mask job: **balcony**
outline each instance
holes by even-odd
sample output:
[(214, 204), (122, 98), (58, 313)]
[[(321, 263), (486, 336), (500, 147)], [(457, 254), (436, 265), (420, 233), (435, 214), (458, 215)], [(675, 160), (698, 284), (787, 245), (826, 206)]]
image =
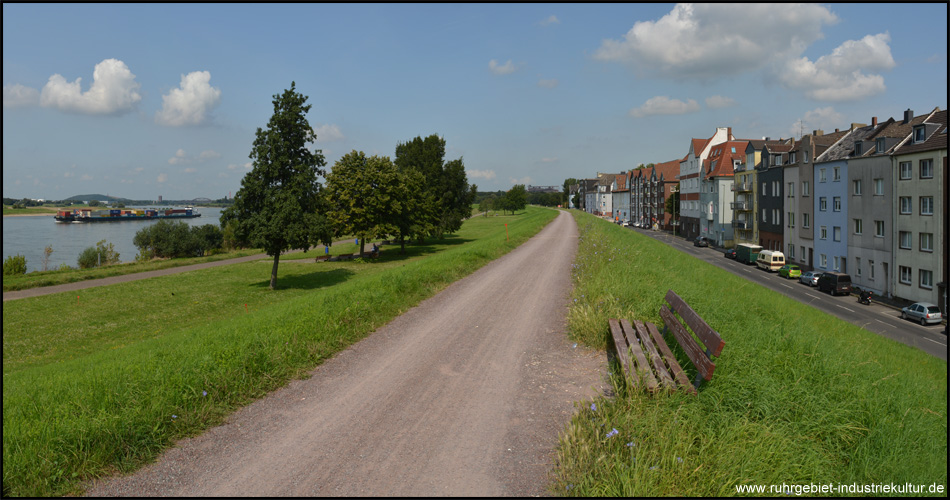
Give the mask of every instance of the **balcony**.
[(744, 220), (733, 220), (732, 226), (736, 229), (743, 229), (741, 230), (749, 229), (748, 224), (748, 222)]
[(730, 206), (733, 210), (746, 211), (751, 210), (751, 205), (749, 201), (740, 201), (736, 202), (730, 202)]
[(752, 191), (752, 182), (735, 182), (732, 186), (732, 191), (741, 192), (747, 192)]

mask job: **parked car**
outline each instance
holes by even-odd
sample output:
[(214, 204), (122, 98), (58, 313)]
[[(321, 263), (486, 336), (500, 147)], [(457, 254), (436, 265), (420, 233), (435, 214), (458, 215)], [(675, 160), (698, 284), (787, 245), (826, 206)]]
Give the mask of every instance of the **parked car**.
[(799, 280), (802, 283), (811, 286), (817, 286), (818, 279), (821, 273), (813, 271), (808, 271), (801, 274)]
[(736, 259), (736, 249), (730, 249), (725, 252), (724, 257), (732, 259)]
[(929, 323), (940, 323), (943, 318), (938, 306), (931, 303), (919, 302), (907, 307), (902, 308), (901, 317), (903, 319), (918, 320), (922, 326)]
[(621, 222), (621, 226), (624, 227), (629, 227), (630, 225), (629, 221), (628, 220), (624, 220)]
[(829, 291), (831, 295), (836, 295), (839, 293), (846, 295), (850, 295), (851, 289), (851, 280), (850, 275), (838, 272), (824, 272), (819, 277), (817, 284), (819, 291)]
[(797, 278), (801, 276), (801, 271), (798, 265), (791, 264), (787, 264), (778, 269), (778, 275), (790, 279)]
[(708, 247), (708, 240), (707, 238), (702, 236), (698, 236), (694, 241), (694, 246), (701, 247)]

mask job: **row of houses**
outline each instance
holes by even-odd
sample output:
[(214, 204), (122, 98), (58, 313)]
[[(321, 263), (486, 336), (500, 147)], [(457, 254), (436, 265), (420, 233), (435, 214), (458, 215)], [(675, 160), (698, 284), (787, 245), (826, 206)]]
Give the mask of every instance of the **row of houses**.
[[(945, 314), (948, 263), (946, 234), (948, 188), (947, 155), (947, 111), (936, 108), (917, 117), (909, 108), (901, 118), (881, 121), (872, 116), (870, 124), (856, 123), (829, 133), (817, 129), (799, 139), (736, 139), (730, 127), (719, 128), (707, 139), (691, 139), (686, 157), (613, 174), (598, 173), (596, 178), (579, 180), (570, 190), (578, 208), (590, 213), (672, 232), (690, 239), (703, 236), (718, 247), (729, 248), (745, 243), (783, 252), (788, 263), (799, 265), (803, 270), (836, 271), (850, 274), (855, 285), (878, 294), (938, 304)], [(679, 217), (673, 217), (665, 203), (678, 192)]]

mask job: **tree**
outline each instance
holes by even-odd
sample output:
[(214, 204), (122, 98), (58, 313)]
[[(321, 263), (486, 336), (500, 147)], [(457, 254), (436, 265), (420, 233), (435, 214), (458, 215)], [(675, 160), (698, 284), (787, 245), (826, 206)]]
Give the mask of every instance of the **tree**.
[(96, 207), (100, 206), (100, 204), (99, 200), (89, 200), (88, 205), (90, 207)]
[(222, 223), (226, 224), (231, 220), (237, 220), (236, 236), (262, 248), (273, 260), (269, 289), (275, 289), (280, 255), (284, 250), (295, 249), (306, 250), (319, 244), (330, 245), (332, 233), (324, 215), (318, 177), (324, 175), (325, 160), (321, 150), (310, 151), (306, 144), (315, 142), (316, 135), (305, 116), (312, 106), (305, 103), (308, 97), (295, 92), (295, 81), (291, 88), (273, 97), (273, 114), (264, 130), (258, 127), (250, 156), (253, 166), (242, 180), (241, 187), (235, 195), (233, 205), (222, 212)]
[(25, 274), (27, 271), (27, 265), (26, 258), (22, 255), (19, 254), (8, 256), (3, 263), (3, 276), (10, 276), (20, 274)]
[(670, 193), (665, 202), (665, 206), (666, 212), (670, 214), (674, 223), (679, 220), (680, 208), (680, 193), (677, 191)]
[(366, 238), (383, 238), (399, 233), (397, 217), (402, 214), (400, 196), (405, 192), (399, 190), (399, 184), (402, 180), (395, 166), (388, 157), (371, 156), (367, 158), (364, 152), (355, 150), (340, 158), (327, 176), (325, 193), (328, 204), (327, 218), (333, 226), (335, 235), (357, 235), (360, 241), (360, 256), (364, 254)]
[(47, 245), (44, 249), (44, 254), (42, 262), (42, 270), (47, 272), (48, 268), (49, 262), (52, 252), (53, 254), (53, 249), (52, 245)]
[(578, 184), (577, 178), (569, 178), (564, 181), (563, 188), (563, 204), (566, 208), (569, 203), (571, 186)]
[(114, 250), (114, 244), (109, 243), (105, 240), (100, 240), (95, 247), (87, 247), (79, 256), (77, 260), (80, 269), (84, 269), (96, 267), (103, 265), (115, 264), (120, 262), (120, 254)]
[(494, 209), (494, 205), (496, 201), (496, 199), (493, 194), (482, 200), (479, 206), (479, 211), (484, 212), (487, 218), (490, 210)]
[(505, 195), (505, 210), (511, 211), (513, 215), (515, 211), (524, 209), (527, 204), (527, 193), (524, 184), (520, 184), (513, 186)]

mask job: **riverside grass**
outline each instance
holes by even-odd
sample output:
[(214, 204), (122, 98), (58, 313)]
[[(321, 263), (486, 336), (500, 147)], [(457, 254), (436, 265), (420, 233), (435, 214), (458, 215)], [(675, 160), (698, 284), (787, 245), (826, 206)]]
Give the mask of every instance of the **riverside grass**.
[[(573, 303), (569, 311), (569, 332), (575, 340), (606, 350), (609, 341), (608, 318), (640, 319), (662, 325), (658, 312), (667, 289), (674, 290), (720, 333), (726, 343), (711, 381), (704, 383), (697, 397), (682, 393), (652, 396), (622, 386), (617, 364), (612, 362), (616, 397), (597, 399), (582, 406), (560, 438), (553, 494), (571, 496), (738, 496), (737, 485), (766, 485), (764, 495), (775, 496), (768, 485), (855, 484), (925, 485), (924, 494), (932, 483), (947, 487), (947, 362), (867, 331), (694, 258), (653, 239), (579, 211), (572, 211), (579, 225), (580, 241), (574, 271)], [(682, 364), (687, 360), (676, 342), (671, 344)]]
[[(75, 294), (57, 294), (8, 302), (3, 313), (3, 496), (50, 496), (80, 494), (86, 480), (117, 472), (129, 472), (148, 462), (178, 440), (219, 424), (230, 412), (307, 373), (324, 360), (460, 278), (520, 245), (558, 215), (555, 210), (532, 207), (514, 217), (476, 217), (465, 222), (459, 233), (424, 245), (407, 245), (407, 256), (400, 256), (398, 246), (384, 247), (380, 259), (314, 263), (314, 251), (280, 260), (278, 290), (268, 291), (270, 259), (80, 291), (78, 303)], [(505, 239), (505, 222), (510, 240)]]

